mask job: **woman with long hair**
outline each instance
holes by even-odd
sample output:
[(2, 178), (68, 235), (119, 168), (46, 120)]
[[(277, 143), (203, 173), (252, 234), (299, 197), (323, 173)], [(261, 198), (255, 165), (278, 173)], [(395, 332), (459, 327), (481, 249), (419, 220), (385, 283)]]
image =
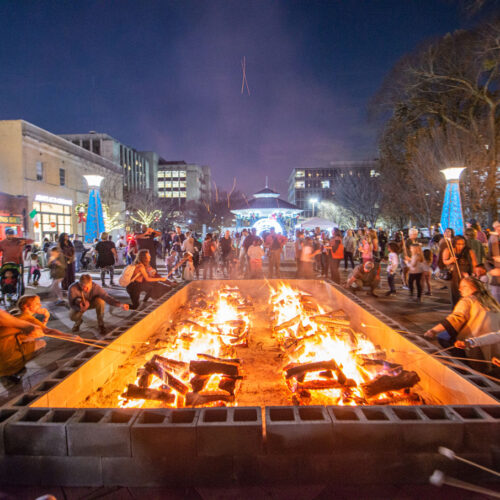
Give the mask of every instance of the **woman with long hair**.
[[(500, 331), (500, 305), (489, 292), (485, 284), (473, 277), (469, 276), (464, 278), (460, 281), (459, 288), (462, 298), (458, 301), (451, 314), (445, 319), (425, 333), (425, 338), (436, 338), (441, 345), (446, 348), (453, 346), (456, 341), (461, 341), (482, 336), (483, 334)], [(500, 357), (500, 344), (497, 343), (466, 351), (466, 355), (471, 358), (491, 360), (492, 356)], [(465, 352), (458, 350), (457, 355), (462, 356)]]
[(67, 290), (71, 284), (75, 281), (75, 250), (73, 245), (69, 238), (69, 235), (66, 233), (61, 233), (59, 240), (59, 247), (66, 260), (66, 271), (61, 286), (63, 290)]
[(131, 280), (126, 289), (132, 301), (131, 309), (138, 309), (141, 292), (147, 292), (143, 302), (146, 302), (150, 297), (156, 299), (160, 297), (171, 289), (164, 283), (169, 280), (165, 277), (161, 277), (151, 265), (151, 257), (148, 249), (142, 249), (138, 251), (134, 264), (135, 268)]
[(442, 257), (443, 262), (449, 269), (451, 273), (451, 280), (450, 291), (452, 308), (456, 305), (460, 299), (459, 283), (462, 278), (472, 275), (477, 263), (476, 257), (474, 251), (469, 248), (465, 238), (459, 235), (454, 237), (448, 246), (444, 249)]

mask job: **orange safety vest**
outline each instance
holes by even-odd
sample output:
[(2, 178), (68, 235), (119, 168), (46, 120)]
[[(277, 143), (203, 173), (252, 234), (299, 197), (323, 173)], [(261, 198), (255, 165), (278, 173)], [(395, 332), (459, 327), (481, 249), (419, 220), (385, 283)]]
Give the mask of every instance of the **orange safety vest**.
[(331, 252), (331, 257), (334, 259), (343, 259), (344, 257), (344, 247), (342, 242), (339, 238), (339, 244), (335, 252), (334, 253), (332, 249)]

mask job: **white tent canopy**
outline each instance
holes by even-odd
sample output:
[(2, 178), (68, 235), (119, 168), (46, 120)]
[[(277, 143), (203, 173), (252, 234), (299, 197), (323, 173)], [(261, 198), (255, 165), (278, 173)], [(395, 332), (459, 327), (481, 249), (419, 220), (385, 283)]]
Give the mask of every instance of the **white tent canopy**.
[(331, 230), (334, 228), (339, 226), (333, 221), (318, 217), (313, 217), (305, 220), (298, 225), (302, 229), (314, 229), (318, 227), (322, 230)]

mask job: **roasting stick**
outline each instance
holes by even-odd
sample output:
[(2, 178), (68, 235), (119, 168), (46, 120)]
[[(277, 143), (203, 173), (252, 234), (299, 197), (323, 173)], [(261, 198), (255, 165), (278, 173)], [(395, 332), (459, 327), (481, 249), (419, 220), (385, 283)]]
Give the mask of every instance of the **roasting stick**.
[(79, 344), (97, 348), (102, 349), (108, 348), (110, 350), (117, 352), (123, 352), (110, 348), (112, 347), (103, 346), (93, 343), (85, 341), (82, 340), (82, 341), (56, 335), (52, 335), (45, 333), (44, 332), (44, 336), (47, 337), (54, 338), (60, 340), (71, 342)]
[(500, 473), (477, 463), (456, 455), (454, 451), (448, 448), (444, 447), (439, 447), (438, 452), (442, 455), (451, 460), (457, 460), (487, 472), (499, 477), (500, 477)]
[[(457, 368), (464, 369), (470, 372), (490, 379), (498, 383), (500, 383), (500, 379), (494, 377), (490, 375), (475, 370), (467, 365), (465, 365), (457, 366), (454, 362), (450, 361), (446, 361), (445, 359), (440, 359), (441, 362), (450, 366)], [(476, 360), (471, 359), (470, 361), (474, 361)]]
[(429, 481), (432, 485), (437, 486), (447, 485), (470, 491), (488, 496), (494, 498), (500, 498), (500, 493), (470, 483), (455, 479), (456, 478), (447, 477), (443, 472), (439, 470), (435, 470), (431, 476), (430, 475)]

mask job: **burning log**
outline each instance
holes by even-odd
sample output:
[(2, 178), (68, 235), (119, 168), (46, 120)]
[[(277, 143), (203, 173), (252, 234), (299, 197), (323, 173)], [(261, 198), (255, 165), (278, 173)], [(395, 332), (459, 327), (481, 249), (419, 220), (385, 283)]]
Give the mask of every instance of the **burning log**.
[(420, 378), (416, 372), (403, 370), (395, 376), (387, 375), (381, 375), (370, 381), (361, 385), (361, 386), (366, 397), (370, 398), (382, 393), (409, 388), (420, 382)]
[(334, 371), (336, 373), (338, 381), (341, 385), (345, 385), (347, 379), (335, 360), (331, 360), (327, 361), (322, 361), (297, 365), (287, 369), (285, 375), (287, 379), (294, 376), (297, 380), (301, 381), (300, 379), (304, 377), (308, 372), (330, 370)]
[(301, 319), (300, 315), (296, 315), (296, 316), (289, 320), (282, 323), (274, 328), (275, 331), (280, 331), (287, 328), (290, 328), (296, 325)]
[(334, 318), (321, 316), (318, 316), (310, 318), (319, 325), (326, 326), (348, 326), (350, 325), (350, 321), (345, 319), (339, 318)]
[(234, 402), (234, 396), (229, 394), (226, 392), (220, 392), (213, 391), (205, 393), (188, 392), (185, 397), (185, 402), (186, 406), (197, 406), (219, 401), (224, 402), (230, 403)]
[(144, 366), (145, 370), (161, 379), (164, 382), (170, 387), (180, 394), (184, 395), (189, 391), (189, 387), (181, 381), (167, 371), (161, 366), (157, 363), (150, 361)]
[(401, 368), (402, 370), (402, 365), (400, 364), (389, 362), (383, 359), (375, 359), (369, 358), (363, 355), (359, 356), (362, 360), (362, 365), (364, 366), (377, 365), (392, 369), (397, 369)]
[(149, 372), (143, 368), (140, 368), (137, 373), (138, 377), (138, 381), (137, 383), (139, 387), (143, 388), (147, 388), (151, 384), (153, 375)]
[(202, 375), (221, 374), (226, 375), (232, 377), (238, 377), (239, 375), (238, 365), (232, 363), (228, 363), (219, 361), (203, 360), (202, 361), (192, 360), (189, 365), (190, 371), (198, 375)]
[(231, 378), (233, 377), (223, 377), (219, 383), (218, 387), (222, 390), (227, 392), (231, 395), (234, 395), (235, 393), (236, 388), (237, 380), (239, 380), (243, 377)]
[(239, 365), (241, 362), (241, 360), (237, 358), (222, 358), (203, 353), (198, 353), (197, 356), (198, 357), (206, 360), (217, 361), (225, 363), (234, 364)]
[(196, 375), (190, 379), (190, 384), (193, 390), (193, 392), (198, 392), (202, 391), (210, 377), (209, 375), (199, 376), (201, 375)]
[(351, 379), (346, 379), (345, 383), (341, 384), (338, 380), (313, 380), (302, 382), (297, 382), (296, 384), (292, 384), (295, 386), (295, 390), (321, 390), (338, 389), (342, 389), (346, 387), (353, 387), (357, 386), (356, 382)]
[(189, 369), (189, 364), (184, 362), (171, 359), (163, 357), (159, 355), (154, 355), (151, 361), (160, 365), (164, 369), (173, 371), (179, 374), (185, 372)]
[(140, 399), (155, 400), (170, 404), (175, 401), (175, 395), (168, 391), (164, 389), (154, 389), (139, 387), (133, 384), (129, 384), (126, 391), (121, 396), (127, 399)]

